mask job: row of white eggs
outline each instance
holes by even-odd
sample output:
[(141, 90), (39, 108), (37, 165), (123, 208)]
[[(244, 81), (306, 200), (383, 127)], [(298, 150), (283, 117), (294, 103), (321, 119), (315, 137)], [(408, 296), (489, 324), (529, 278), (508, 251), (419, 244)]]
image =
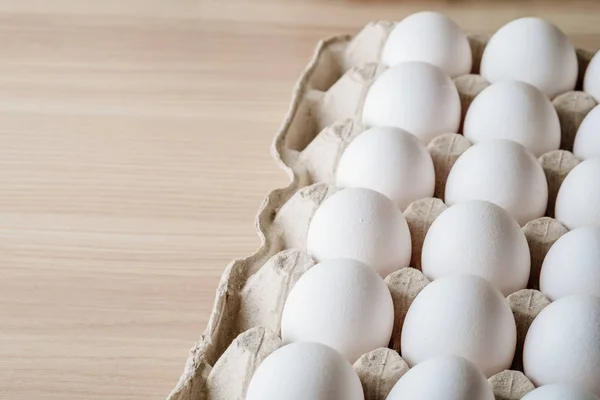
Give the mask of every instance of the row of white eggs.
[[(472, 199), (488, 200), (504, 208), (522, 225), (545, 215), (548, 201), (548, 187), (545, 174), (539, 162), (525, 147), (510, 139), (489, 139), (475, 144), (464, 152), (452, 167), (446, 181), (444, 200), (449, 205)], [(376, 127), (363, 132), (351, 142), (340, 158), (336, 174), (336, 187), (363, 187), (372, 189), (386, 195), (403, 211), (414, 200), (433, 196), (435, 185), (435, 173), (432, 159), (426, 148), (409, 133), (399, 128), (387, 127)], [(555, 217), (569, 229), (587, 225), (600, 225), (600, 156), (586, 159), (578, 165), (567, 175), (558, 192), (554, 211)], [(600, 132), (600, 117), (596, 129)]]
[[(514, 20), (501, 27), (490, 39), (481, 57), (480, 74), (490, 83), (508, 80), (514, 80), (529, 83), (551, 98), (574, 89), (576, 84), (579, 70), (576, 51), (566, 35), (557, 27), (551, 23), (539, 18), (528, 17)], [(406, 62), (414, 61), (427, 63), (440, 69), (451, 78), (472, 73), (472, 52), (467, 36), (455, 22), (446, 16), (435, 12), (420, 12), (407, 17), (395, 25), (384, 46), (381, 56), (381, 62), (389, 67)], [(584, 91), (600, 101), (600, 56), (592, 59), (585, 73), (583, 87)]]
[[(473, 143), (492, 138), (511, 139), (525, 145), (536, 157), (560, 147), (561, 134), (558, 116), (550, 100), (558, 94), (573, 90), (577, 79), (578, 67), (575, 50), (563, 33), (554, 25), (536, 18), (523, 18), (505, 25), (491, 38), (484, 51), (481, 63), (481, 75), (492, 84), (480, 93), (466, 112), (462, 133)], [(471, 53), (467, 37), (453, 21), (437, 13), (426, 12), (412, 15), (395, 26), (388, 39), (382, 53), (382, 62), (390, 67), (376, 79), (366, 95), (361, 119), (365, 126), (395, 126), (409, 131), (426, 144), (437, 135), (458, 131), (461, 120), (461, 106), (458, 92), (451, 78), (471, 71)], [(574, 154), (582, 159), (600, 155), (600, 141), (595, 133), (600, 127), (600, 108), (596, 108), (582, 125), (575, 139)], [(584, 90), (600, 102), (600, 52), (589, 63), (584, 80)]]
[[(393, 327), (393, 306), (383, 280), (370, 268), (356, 261), (338, 259), (320, 263), (307, 272), (293, 289), (284, 309), (281, 333), (285, 346), (271, 354), (257, 369), (248, 388), (246, 400), (282, 399), (297, 400), (310, 398), (316, 400), (365, 399), (359, 379), (350, 364), (364, 351), (387, 346)], [(396, 384), (388, 396), (388, 400), (421, 399), (495, 399), (491, 387), (485, 378), (510, 367), (514, 357), (516, 342), (516, 327), (512, 313), (502, 294), (483, 278), (459, 274), (441, 278), (429, 284), (418, 294), (407, 313), (401, 332), (401, 355), (411, 368)], [(571, 295), (553, 302), (536, 317), (528, 331), (523, 348), (524, 372), (538, 388), (524, 399), (598, 400), (600, 393), (600, 350), (598, 346), (600, 338), (600, 298), (582, 295)]]
[[(427, 278), (433, 279), (451, 271), (474, 273), (492, 281), (506, 295), (526, 287), (530, 272), (529, 249), (520, 226), (545, 214), (548, 195), (547, 181), (541, 165), (523, 146), (508, 140), (491, 140), (474, 145), (459, 157), (448, 176), (445, 199), (450, 208), (439, 216), (430, 229), (423, 244), (422, 269)], [(398, 211), (382, 196), (363, 190), (344, 190), (324, 202), (312, 218), (307, 241), (308, 252), (317, 260), (340, 257), (356, 259), (374, 267), (383, 276), (410, 264), (410, 233), (401, 213), (412, 201), (433, 196), (435, 181), (434, 167), (429, 153), (413, 136), (397, 128), (373, 128), (357, 136), (343, 154), (338, 165), (336, 186), (340, 188), (367, 188), (385, 195), (394, 202)], [(568, 174), (559, 190), (555, 210), (556, 218), (572, 230), (556, 244), (543, 269), (540, 284), (543, 292), (552, 300), (560, 293), (572, 293), (584, 287), (584, 292), (600, 296), (600, 261), (600, 228), (583, 228), (600, 225), (600, 159), (593, 158), (582, 162)], [(576, 250), (578, 262), (566, 272), (559, 265)]]
[[(545, 214), (548, 200), (548, 186), (542, 166), (526, 148), (511, 139), (491, 139), (475, 144), (460, 156), (452, 168), (446, 182), (444, 201), (450, 205), (470, 199), (479, 199), (491, 201), (506, 209), (522, 225)], [(381, 193), (392, 199), (401, 210), (417, 199), (433, 196), (435, 187), (435, 173), (432, 159), (425, 147), (413, 135), (399, 128), (385, 127), (376, 127), (363, 132), (352, 141), (342, 155), (338, 164), (336, 175), (336, 186), (341, 188), (350, 187), (363, 187), (372, 189)]]
[[(415, 299), (405, 319), (401, 334), (402, 355), (412, 368), (397, 383), (387, 399), (494, 399), (486, 377), (510, 367), (516, 347), (516, 325), (504, 296), (526, 286), (529, 276), (529, 248), (519, 225), (545, 214), (548, 191), (543, 171), (534, 156), (559, 148), (561, 134), (557, 116), (548, 98), (574, 88), (577, 77), (577, 61), (574, 49), (557, 27), (532, 17), (511, 22), (499, 30), (489, 42), (482, 58), (481, 75), (493, 84), (476, 98), (466, 115), (463, 132), (475, 145), (460, 157), (447, 180), (446, 202), (452, 206), (434, 222), (424, 241), (422, 263), (424, 274), (433, 280)], [(414, 199), (432, 196), (435, 177), (430, 156), (412, 134), (425, 143), (440, 134), (457, 131), (460, 123), (460, 101), (451, 77), (471, 72), (471, 51), (466, 37), (453, 21), (436, 13), (421, 13), (405, 19), (393, 29), (381, 58), (386, 65), (401, 63), (383, 73), (368, 91), (362, 115), (365, 126), (393, 126), (406, 129), (380, 128), (362, 133), (348, 148), (338, 164), (337, 185), (343, 189), (322, 203), (311, 221), (307, 241), (308, 253), (319, 262), (296, 283), (285, 304), (282, 317), (282, 340), (288, 344), (268, 357), (255, 372), (246, 399), (364, 399), (361, 384), (349, 363), (368, 351), (388, 345), (395, 321), (392, 298), (382, 277), (410, 263), (411, 243), (409, 230), (401, 211)], [(546, 399), (598, 400), (582, 387), (600, 396), (600, 348), (600, 298), (568, 293), (597, 293), (600, 229), (580, 227), (557, 241), (544, 261), (540, 284), (550, 299), (558, 299), (537, 316), (528, 333), (523, 354), (525, 373), (539, 388), (527, 395), (525, 400)], [(582, 215), (582, 202), (590, 202), (588, 197), (574, 203), (569, 199), (589, 195), (590, 163), (582, 162), (566, 179), (556, 207), (569, 228), (588, 224), (595, 215)], [(592, 133), (596, 125), (592, 112), (575, 139), (580, 159), (599, 155)], [(585, 89), (597, 99), (600, 94), (600, 63), (593, 60), (586, 74)], [(572, 251), (579, 255), (575, 263), (582, 273), (565, 272), (564, 259), (573, 262)]]
[[(350, 365), (339, 353), (325, 345), (309, 342), (301, 342), (288, 345), (276, 351), (264, 361), (254, 375), (246, 396), (246, 400), (307, 400), (364, 400), (364, 395), (360, 380)], [(495, 400), (491, 387), (485, 377), (474, 364), (461, 357), (450, 355), (433, 358), (423, 362), (412, 368), (397, 382), (388, 396), (387, 400)], [(575, 385), (562, 383), (541, 386), (526, 395), (522, 400), (598, 400), (598, 397)]]
[[(388, 69), (371, 86), (365, 99), (362, 117), (364, 126), (393, 126), (412, 132), (424, 145), (437, 136), (451, 132), (458, 132), (461, 116), (461, 107), (457, 88), (448, 76), (441, 82), (432, 84), (441, 71), (427, 64), (418, 62), (407, 62)], [(508, 80), (492, 84), (481, 91), (475, 98), (467, 110), (462, 129), (463, 135), (474, 144), (491, 139), (509, 139), (521, 144), (537, 157), (545, 153), (559, 149), (561, 141), (561, 128), (557, 112), (551, 101), (535, 87), (523, 82)], [(597, 133), (600, 128), (600, 105), (596, 105), (586, 116), (579, 127), (574, 138), (573, 152), (580, 160), (600, 156), (600, 140)], [(600, 70), (600, 56), (598, 64)]]

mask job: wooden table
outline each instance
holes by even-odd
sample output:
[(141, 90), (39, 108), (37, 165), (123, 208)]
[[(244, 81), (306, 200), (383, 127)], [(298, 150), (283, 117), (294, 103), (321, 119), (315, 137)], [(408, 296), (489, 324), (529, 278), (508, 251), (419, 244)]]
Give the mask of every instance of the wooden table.
[[(288, 106), (292, 87), (320, 38), (337, 33), (355, 32), (371, 19), (399, 19), (425, 5), (277, 1), (261, 0), (206, 2), (186, 0), (52, 0), (1, 0), (0, 5), (0, 399), (163, 399), (178, 380), (190, 347), (204, 329), (221, 272), (231, 259), (250, 254), (259, 243), (253, 227), (254, 214), (268, 190), (285, 185), (286, 178), (269, 156), (270, 142)], [(470, 31), (490, 32), (516, 16), (535, 14), (557, 22), (582, 48), (600, 47), (600, 6), (583, 3), (536, 7), (536, 3), (499, 4), (427, 3), (426, 8), (444, 10)]]

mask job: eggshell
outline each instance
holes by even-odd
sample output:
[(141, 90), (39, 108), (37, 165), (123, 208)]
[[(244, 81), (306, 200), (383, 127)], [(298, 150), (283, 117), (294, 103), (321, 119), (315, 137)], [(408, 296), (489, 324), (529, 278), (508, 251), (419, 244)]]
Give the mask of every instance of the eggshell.
[(426, 11), (410, 15), (395, 25), (388, 38), (382, 52), (382, 61), (384, 65), (390, 66), (409, 61), (423, 61), (441, 68), (450, 78), (471, 73), (472, 59), (471, 50), (467, 36), (455, 22), (446, 16), (435, 12)]
[(582, 160), (595, 157), (600, 157), (600, 107), (598, 104), (589, 112), (583, 120), (576, 133), (573, 146), (573, 152), (575, 156)]
[(600, 226), (600, 158), (592, 158), (582, 162), (573, 168), (564, 180), (558, 191), (555, 207), (555, 218), (566, 226), (570, 230), (583, 226)]
[(417, 136), (423, 144), (427, 144), (432, 139), (440, 134), (458, 132), (461, 114), (460, 98), (456, 87), (451, 78), (439, 68), (427, 63), (414, 61), (398, 64), (383, 72), (370, 87), (366, 95), (362, 115), (362, 122), (366, 127), (385, 126), (394, 126), (405, 130)]
[(362, 188), (347, 188), (335, 193), (324, 201), (316, 211), (310, 223), (307, 236), (307, 250), (309, 255), (318, 262), (329, 259), (338, 258), (347, 258), (360, 261), (372, 267), (383, 277), (398, 269), (407, 267), (410, 263), (411, 251), (411, 240), (408, 225), (402, 213), (393, 202), (383, 195), (370, 189)]
[(489, 201), (502, 207), (510, 213), (517, 221), (521, 225), (544, 215), (548, 199), (548, 187), (544, 172), (539, 162), (526, 148), (516, 142), (504, 139), (496, 139), (482, 142), (474, 145), (464, 152), (458, 159), (450, 171), (446, 185), (445, 198), (446, 204), (451, 205), (468, 200), (476, 199)]
[(572, 295), (557, 300), (542, 310), (530, 326), (524, 343), (523, 358), (524, 372), (536, 386), (540, 386), (555, 383), (570, 383), (575, 384), (599, 396), (600, 392), (600, 338), (600, 298), (588, 295)]
[(583, 90), (587, 93), (591, 95), (596, 101), (600, 102), (600, 52), (596, 52), (590, 61), (586, 69), (583, 82)]
[(350, 364), (344, 357), (329, 347), (321, 344), (306, 342), (300, 342), (287, 345), (275, 351), (262, 362), (254, 374), (249, 385), (245, 400), (252, 400), (364, 400), (364, 394), (360, 380)]
[(556, 26), (542, 19), (531, 17), (511, 21), (499, 29), (490, 39), (483, 53), (481, 64), (481, 75), (492, 83), (507, 80), (514, 80), (526, 82), (536, 87), (552, 99), (560, 94), (575, 89), (578, 71), (578, 64), (575, 50), (565, 34)]
[(372, 189), (387, 196), (402, 210), (415, 200), (433, 196), (435, 185), (435, 173), (432, 158), (423, 144), (413, 135), (401, 129), (392, 127), (376, 127), (363, 132), (353, 140), (343, 153), (338, 165), (336, 177), (336, 185), (341, 188), (352, 187), (362, 187)]
[(530, 392), (521, 399), (523, 400), (598, 400), (598, 397), (595, 396), (587, 391), (580, 388), (574, 385), (562, 383), (564, 384), (553, 384), (540, 387)]
[(402, 356), (411, 367), (430, 358), (452, 354), (463, 357), (475, 364), (489, 377), (510, 367), (514, 355), (517, 337), (515, 320), (506, 300), (499, 290), (494, 287), (485, 279), (473, 275), (457, 274), (440, 278), (426, 286), (415, 299), (407, 313), (401, 336)]
[(537, 157), (547, 152), (559, 149), (561, 138), (561, 129), (557, 112), (548, 97), (533, 86), (524, 82), (512, 81), (501, 81), (486, 88), (474, 99), (466, 114), (463, 130), (464, 136), (473, 143), (491, 139), (510, 139), (523, 145)]
[(425, 238), (422, 255), (422, 272), (430, 281), (453, 273), (466, 273), (476, 275), (486, 279), (493, 284), (506, 296), (526, 287), (528, 282), (530, 270), (530, 253), (526, 238), (519, 224), (501, 207), (487, 201), (473, 200), (456, 204), (444, 211), (432, 224)]
[(378, 348), (387, 346), (391, 337), (394, 321), (394, 308), (391, 295), (384, 281), (372, 268), (358, 261), (347, 259), (332, 259), (321, 262), (310, 269), (300, 278), (291, 291), (282, 310), (281, 333), (284, 343), (305, 341), (322, 343), (331, 347), (341, 353), (352, 363), (362, 355)]
[(386, 400), (462, 400), (466, 399), (481, 400), (495, 400), (491, 386), (481, 371), (472, 363), (464, 358), (450, 355), (430, 359), (419, 364), (408, 371), (396, 384), (388, 396)]
[(573, 294), (587, 294), (600, 297), (600, 227), (579, 227), (567, 233), (557, 240), (547, 253), (542, 266), (540, 277), (540, 290), (552, 301)]

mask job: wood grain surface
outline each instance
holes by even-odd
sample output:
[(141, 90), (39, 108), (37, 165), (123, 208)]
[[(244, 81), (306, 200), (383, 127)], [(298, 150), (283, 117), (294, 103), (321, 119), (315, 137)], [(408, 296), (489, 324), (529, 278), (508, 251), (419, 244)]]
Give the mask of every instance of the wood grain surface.
[(269, 156), (270, 143), (286, 111), (293, 86), (320, 38), (339, 33), (353, 33), (372, 19), (396, 20), (421, 8), (444, 10), (469, 31), (490, 32), (516, 16), (539, 15), (558, 23), (578, 46), (590, 49), (600, 46), (600, 7), (594, 3), (484, 2), (402, 3), (241, 0), (206, 2), (186, 0), (52, 0), (0, 0), (0, 399), (164, 399), (179, 378), (189, 349), (203, 332), (221, 272), (231, 259), (251, 254), (258, 244), (252, 220), (265, 193), (288, 182)]

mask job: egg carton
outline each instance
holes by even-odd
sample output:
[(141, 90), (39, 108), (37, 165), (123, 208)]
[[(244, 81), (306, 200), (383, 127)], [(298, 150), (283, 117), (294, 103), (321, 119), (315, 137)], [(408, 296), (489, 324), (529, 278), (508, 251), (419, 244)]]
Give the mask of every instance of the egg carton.
[[(321, 41), (295, 87), (292, 102), (285, 119), (273, 142), (272, 155), (292, 181), (286, 188), (276, 189), (269, 193), (260, 208), (255, 223), (261, 242), (259, 249), (251, 256), (233, 261), (223, 273), (207, 328), (189, 355), (183, 374), (168, 400), (243, 400), (251, 377), (259, 364), (283, 343), (279, 336), (282, 310), (288, 294), (295, 283), (315, 262), (306, 254), (306, 236), (312, 215), (322, 202), (335, 191), (334, 180), (337, 163), (346, 146), (365, 129), (361, 123), (362, 107), (368, 88), (385, 68), (379, 61), (381, 52), (394, 23), (381, 21), (368, 24), (357, 36), (341, 35)], [(537, 288), (542, 262), (551, 245), (568, 230), (552, 217), (557, 191), (564, 178), (580, 162), (571, 152), (574, 136), (583, 118), (597, 104), (592, 97), (580, 90), (560, 94), (553, 102), (559, 116), (562, 132), (561, 150), (553, 151), (539, 157), (549, 184), (548, 216), (528, 222), (523, 228), (531, 250), (531, 275), (529, 288), (510, 295), (507, 300), (514, 314), (518, 332), (517, 352), (512, 368), (490, 378), (497, 400), (518, 400), (535, 387), (521, 372), (521, 355), (524, 337), (533, 319), (549, 302)], [(408, 307), (417, 295), (429, 282), (420, 271), (421, 248), (427, 231), (437, 216), (446, 209), (443, 199), (446, 178), (455, 160), (472, 145), (463, 135), (448, 132), (432, 140), (427, 147), (433, 159), (436, 175), (435, 198), (421, 199), (411, 204), (404, 213), (410, 228), (413, 243), (411, 266), (388, 275), (385, 280), (392, 294), (395, 310), (395, 324), (389, 348), (378, 349), (363, 356), (353, 365), (362, 382), (366, 400), (383, 400), (400, 377), (409, 369), (399, 354), (400, 332)], [(474, 73), (455, 78), (464, 115), (473, 98), (489, 84), (477, 72), (488, 35), (470, 35)], [(580, 89), (583, 74), (592, 54), (578, 49)]]

